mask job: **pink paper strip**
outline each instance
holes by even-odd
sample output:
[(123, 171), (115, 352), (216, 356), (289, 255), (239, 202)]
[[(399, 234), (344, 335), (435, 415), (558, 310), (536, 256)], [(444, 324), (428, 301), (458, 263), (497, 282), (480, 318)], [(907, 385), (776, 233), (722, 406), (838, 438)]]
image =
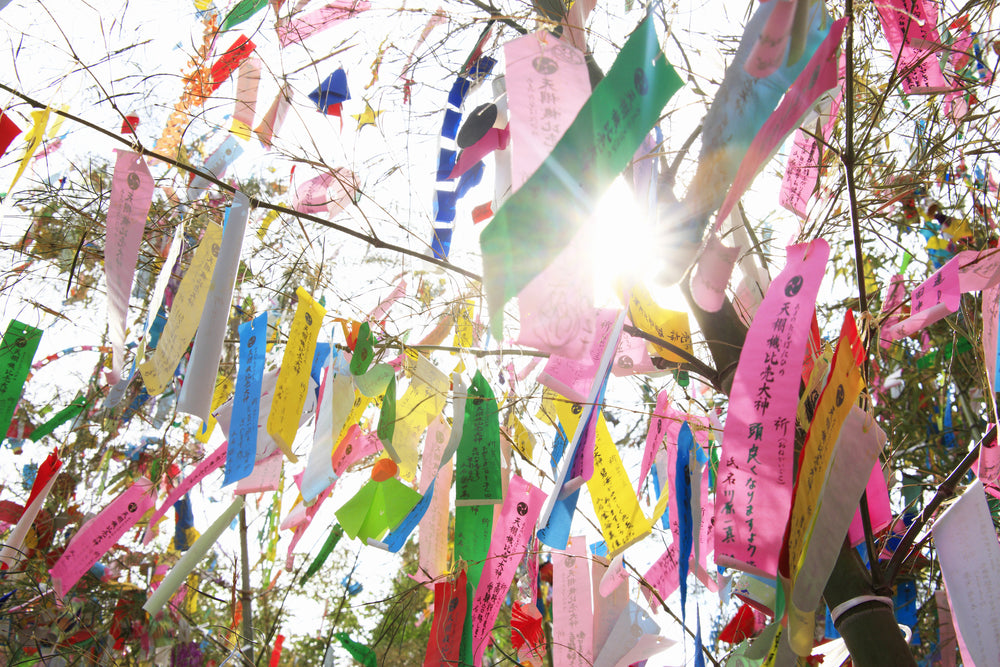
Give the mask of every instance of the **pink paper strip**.
[(296, 191), (295, 210), (304, 213), (314, 215), (325, 213), (337, 214), (346, 208), (347, 204), (352, 201), (356, 190), (356, 178), (352, 172), (343, 168), (337, 168), (330, 172), (324, 172), (301, 184)]
[(657, 454), (660, 450), (666, 433), (667, 425), (666, 411), (669, 401), (669, 393), (662, 390), (658, 395), (653, 414), (650, 419), (638, 482), (636, 488), (636, 495), (640, 494), (642, 485), (653, 463)]
[(277, 491), (280, 487), (280, 476), (283, 464), (284, 456), (281, 451), (276, 451), (265, 458), (256, 461), (255, 465), (250, 475), (238, 481), (233, 492), (236, 496), (269, 491)]
[[(808, 203), (818, 183), (820, 172), (820, 163), (823, 149), (818, 140), (799, 129), (796, 133), (782, 182), (779, 198), (779, 204), (803, 218), (807, 217)], [(843, 97), (843, 74), (845, 67), (844, 57), (842, 53), (838, 77), (838, 91), (825, 115), (827, 119), (821, 129), (821, 135), (824, 141), (828, 141), (832, 133)]]
[(383, 300), (376, 307), (367, 317), (367, 321), (377, 323), (382, 321), (387, 315), (392, 305), (406, 294), (407, 284), (404, 278), (401, 278), (399, 282), (389, 295)]
[(301, 18), (279, 24), (277, 30), (280, 44), (283, 48), (302, 41), (360, 13), (369, 9), (372, 4), (365, 0), (337, 0), (322, 8), (312, 12)]
[(1000, 445), (994, 440), (988, 444), (984, 443), (980, 450), (979, 458), (977, 464), (977, 475), (983, 483), (986, 492), (995, 497), (1000, 498)]
[(958, 263), (960, 289), (962, 293), (981, 291), (1000, 284), (1000, 248), (990, 248), (982, 251), (969, 250), (960, 252), (950, 261)]
[(151, 203), (154, 187), (153, 179), (143, 158), (129, 151), (118, 150), (112, 182), (112, 189), (107, 217), (107, 226), (105, 248), (105, 271), (107, 276), (109, 337), (112, 344), (112, 369), (105, 374), (109, 384), (114, 385), (120, 380), (124, 363), (125, 323), (134, 274), (146, 220)]
[(806, 244), (788, 246), (786, 267), (771, 284), (746, 337), (732, 388), (717, 483), (715, 541), (716, 563), (774, 577), (792, 497), (793, 481), (792, 465), (795, 423), (801, 367), (817, 296), (829, 254), (829, 245), (821, 238)]
[(477, 587), (472, 611), (474, 664), (480, 665), (494, 623), (503, 604), (517, 568), (522, 558), (547, 495), (539, 489), (516, 475), (512, 475), (504, 503), (493, 530), (487, 560)]
[(593, 624), (593, 609), (591, 601), (590, 561), (587, 555), (586, 541), (583, 536), (570, 537), (566, 551), (552, 550), (553, 578), (553, 596), (552, 647), (554, 664), (567, 667), (590, 667), (594, 654), (591, 631)]
[(254, 131), (264, 148), (271, 149), (274, 134), (279, 131), (289, 110), (292, 91), (291, 87), (286, 84), (279, 91), (271, 105), (259, 124)]
[(364, 432), (358, 424), (352, 424), (332, 455), (332, 460), (334, 471), (338, 477), (342, 476), (350, 466), (364, 458), (378, 453), (382, 448), (382, 444), (375, 433)]
[(959, 275), (959, 258), (956, 256), (933, 274), (911, 293), (911, 313), (909, 317), (886, 330), (882, 338), (894, 340), (908, 336), (936, 322), (957, 310), (961, 302), (961, 289)]
[(619, 310), (608, 309), (592, 310), (593, 328), (584, 340), (589, 343), (589, 350), (579, 359), (575, 359), (558, 356), (550, 356), (538, 378), (538, 382), (550, 388), (569, 399), (578, 402), (585, 402), (598, 369), (602, 355), (612, 332)]
[(729, 247), (724, 245), (716, 233), (711, 233), (707, 241), (707, 245), (696, 265), (690, 284), (692, 296), (697, 304), (706, 311), (713, 312), (719, 311), (725, 299), (725, 290), (731, 278), (732, 273), (741, 250), (737, 247)]
[(428, 578), (422, 580), (435, 579), (447, 573), (448, 529), (450, 498), (450, 490), (453, 474), (453, 465), (450, 459), (439, 471), (437, 466), (449, 441), (451, 429), (440, 414), (430, 425), (426, 433), (423, 461), (420, 472), (419, 491), (424, 496), (433, 482), (433, 494), (430, 505), (419, 523), (419, 560), (420, 570), (417, 576)]
[(253, 123), (255, 113), (258, 90), (261, 75), (260, 62), (258, 58), (251, 57), (241, 63), (239, 69), (236, 100), (232, 121), (242, 123), (247, 134), (240, 138), (249, 138), (249, 129)]
[(588, 253), (582, 236), (577, 236), (556, 258), (549, 267), (531, 281), (518, 295), (521, 325), (516, 344), (529, 347), (560, 357), (587, 362), (586, 356), (594, 336), (593, 284)]
[(829, 33), (808, 64), (795, 80), (779, 106), (767, 120), (753, 140), (738, 170), (731, 187), (722, 206), (719, 210), (714, 229), (717, 233), (766, 160), (772, 155), (787, 135), (797, 127), (803, 117), (820, 96), (836, 87), (838, 82), (838, 62), (835, 56), (847, 19), (843, 18), (833, 22)]
[[(872, 470), (871, 475), (866, 487), (867, 500), (871, 519), (873, 534), (877, 534), (892, 523), (893, 518), (886, 481), (880, 463), (876, 462)], [(860, 508), (855, 513), (847, 535), (852, 546), (856, 546), (865, 541)]]
[(148, 479), (140, 478), (79, 530), (70, 541), (67, 547), (50, 571), (55, 592), (62, 599), (78, 580), (149, 510), (155, 505), (156, 494), (154, 485)]
[(752, 76), (758, 78), (765, 78), (777, 70), (783, 64), (797, 1), (793, 0), (776, 0), (777, 4), (772, 11), (749, 57), (744, 64), (745, 71)]
[(920, 92), (945, 92), (951, 89), (944, 79), (937, 56), (940, 40), (936, 28), (936, 9), (933, 3), (922, 0), (886, 0), (876, 5), (886, 38), (897, 64), (897, 70), (902, 76), (902, 85), (905, 93)]
[(508, 106), (511, 114), (512, 172), (512, 187), (515, 192), (542, 163), (572, 122), (591, 92), (589, 75), (583, 54), (568, 43), (554, 37), (546, 31), (539, 31), (508, 42), (504, 46)]
[(155, 536), (155, 525), (159, 520), (172, 506), (186, 494), (199, 482), (210, 473), (220, 468), (225, 463), (228, 446), (228, 440), (200, 462), (191, 473), (172, 490), (164, 501), (151, 516), (148, 525), (143, 541), (145, 545), (149, 544)]
[[(645, 573), (644, 578), (664, 601), (679, 587), (679, 549), (676, 539), (666, 548), (664, 552)], [(644, 587), (643, 593), (652, 609), (656, 611), (659, 603), (651, 591)]]
[[(619, 340), (619, 344), (612, 367), (612, 373), (618, 377), (640, 374), (648, 374), (660, 371), (652, 362), (645, 339), (623, 332)], [(632, 325), (631, 321), (627, 319), (626, 323)]]
[(449, 175), (449, 179), (455, 179), (460, 177), (468, 171), (486, 156), (493, 151), (506, 149), (510, 139), (510, 128), (499, 128), (493, 127), (488, 130), (486, 134), (473, 145), (462, 150), (452, 171)]

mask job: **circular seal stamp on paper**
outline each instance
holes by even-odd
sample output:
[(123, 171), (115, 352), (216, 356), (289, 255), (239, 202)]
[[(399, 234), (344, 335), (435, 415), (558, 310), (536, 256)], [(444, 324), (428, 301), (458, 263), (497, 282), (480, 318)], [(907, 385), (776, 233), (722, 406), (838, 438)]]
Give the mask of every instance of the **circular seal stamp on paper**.
[(137, 511), (138, 507), (136, 503), (134, 502), (130, 502), (127, 508), (130, 513), (134, 513)]
[(582, 410), (582, 405), (578, 404), (579, 403), (574, 403), (571, 408), (571, 412), (575, 415), (577, 415), (581, 414)]
[(645, 71), (641, 68), (636, 68), (634, 74), (634, 86), (637, 92), (641, 95), (646, 95), (649, 89), (649, 85), (647, 80)]
[(836, 397), (836, 406), (839, 407), (842, 405), (845, 399), (845, 392), (844, 387), (841, 383), (837, 388)]
[(550, 75), (555, 73), (559, 69), (559, 65), (557, 61), (546, 56), (538, 56), (532, 60), (532, 65), (536, 71), (543, 75)]
[(623, 355), (618, 359), (618, 363), (619, 367), (626, 369), (631, 369), (634, 365), (633, 361), (629, 355)]
[(580, 52), (573, 48), (563, 44), (553, 48), (551, 52), (553, 56), (564, 63), (577, 64), (584, 62), (584, 58)]
[(803, 286), (803, 279), (801, 275), (797, 275), (790, 278), (787, 282), (784, 289), (784, 294), (790, 298), (796, 296)]
[(126, 179), (127, 185), (132, 191), (136, 190), (140, 187), (141, 183), (139, 176), (134, 172), (129, 172)]
[(528, 505), (523, 501), (518, 503), (516, 507), (516, 511), (519, 516), (525, 516), (528, 512)]
[(310, 313), (306, 312), (308, 313), (305, 313), (305, 320), (307, 325), (310, 326), (313, 324), (313, 319)]

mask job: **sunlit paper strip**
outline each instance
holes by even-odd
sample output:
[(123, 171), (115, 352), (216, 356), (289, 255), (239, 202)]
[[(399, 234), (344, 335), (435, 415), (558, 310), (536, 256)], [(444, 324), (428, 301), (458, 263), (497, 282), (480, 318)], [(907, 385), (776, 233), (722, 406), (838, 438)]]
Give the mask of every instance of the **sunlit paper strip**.
[(300, 287), (296, 289), (298, 303), (285, 349), (267, 423), (267, 430), (279, 448), (292, 463), (299, 459), (291, 450), (305, 403), (310, 380), (311, 362), (325, 310), (304, 288)]
[(212, 276), (211, 284), (195, 337), (177, 407), (179, 411), (197, 416), (207, 423), (212, 407), (212, 399), (230, 313), (250, 205), (249, 200), (242, 192), (236, 192), (232, 204), (226, 211), (221, 245)]
[(505, 202), (480, 237), (491, 325), (494, 337), (501, 338), (503, 306), (548, 265), (576, 233), (603, 191), (628, 163), (672, 94), (681, 87), (682, 82), (660, 51), (653, 21), (647, 18), (633, 33), (610, 69), (546, 160), (518, 192)]
[(441, 413), (445, 406), (450, 387), (448, 376), (443, 373), (428, 359), (415, 351), (408, 350), (406, 365), (411, 374), (410, 383), (406, 391), (398, 401), (396, 412), (398, 418), (392, 437), (391, 443), (385, 443), (387, 450), (399, 466), (400, 477), (405, 480), (411, 480), (415, 477), (418, 459), (417, 447), (421, 436), (436, 416)]
[(95, 517), (86, 523), (77, 531), (56, 563), (49, 571), (52, 578), (53, 587), (58, 597), (63, 598), (78, 580), (149, 510), (154, 506), (156, 497), (154, 485), (148, 479), (140, 478), (106, 507)]
[[(343, 435), (353, 422), (351, 418), (358, 398), (353, 379), (342, 351), (337, 351), (337, 355), (327, 369), (324, 384), (321, 389), (317, 411), (317, 422), (312, 445), (303, 476), (302, 485), (302, 494), (304, 502), (310, 502), (339, 477), (334, 467), (333, 454)], [(365, 399), (361, 408), (368, 404)]]
[(209, 223), (174, 299), (168, 319), (153, 356), (138, 366), (149, 395), (154, 396), (161, 394), (172, 378), (178, 364), (195, 334), (211, 285), (211, 278), (220, 249), (223, 229), (217, 224)]
[(233, 418), (229, 428), (229, 444), (226, 460), (223, 486), (242, 479), (252, 472), (255, 464), (261, 392), (265, 362), (268, 314), (264, 312), (253, 320), (239, 325), (238, 332), (240, 341), (239, 364), (233, 401)]
[(271, 148), (275, 132), (279, 131), (291, 106), (292, 88), (287, 84), (280, 88), (278, 93), (259, 124), (254, 131), (263, 146), (267, 149)]
[[(230, 135), (221, 143), (205, 162), (201, 169), (219, 180), (223, 177), (228, 166), (242, 154), (243, 148), (238, 139), (234, 136)], [(210, 181), (199, 175), (195, 175), (187, 190), (187, 196), (189, 200), (195, 200), (202, 196), (210, 185)]]
[(13, 191), (15, 186), (24, 172), (31, 158), (44, 139), (46, 128), (51, 110), (47, 107), (42, 110), (35, 110), (31, 111), (31, 115), (34, 120), (32, 127), (24, 136), (27, 145), (12, 182), (8, 189), (8, 193)]
[(23, 551), (25, 539), (55, 482), (63, 462), (58, 457), (58, 449), (48, 456), (39, 468), (23, 513), (11, 531), (6, 537), (3, 545), (0, 549), (0, 560), (8, 569), (13, 567), (26, 555)]
[(786, 267), (772, 283), (747, 334), (733, 383), (717, 481), (715, 539), (716, 563), (765, 576), (774, 576), (792, 497), (794, 434), (802, 362), (816, 299), (829, 254), (829, 245), (821, 238), (806, 244), (788, 246)]
[(112, 345), (112, 369), (105, 374), (109, 384), (116, 384), (121, 378), (121, 372), (124, 365), (124, 354), (126, 318), (134, 274), (146, 220), (152, 201), (154, 182), (143, 158), (129, 151), (119, 150), (117, 154), (112, 181), (112, 188), (107, 217), (107, 227), (104, 259), (108, 290), (108, 315), (109, 335)]

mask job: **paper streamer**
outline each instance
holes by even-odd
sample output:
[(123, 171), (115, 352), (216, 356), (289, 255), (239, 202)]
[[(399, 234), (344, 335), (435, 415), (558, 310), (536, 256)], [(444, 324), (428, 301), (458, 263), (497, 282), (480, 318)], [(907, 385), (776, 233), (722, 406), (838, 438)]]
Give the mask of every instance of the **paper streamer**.
[[(430, 491), (433, 495), (430, 505), (420, 522), (419, 542), (419, 572), (432, 580), (447, 573), (448, 530), (449, 516), (449, 494), (453, 476), (453, 465), (449, 456), (446, 462), (442, 460), (450, 435), (450, 429), (442, 416), (438, 416), (427, 430), (423, 464), (420, 473), (419, 491), (424, 495)], [(428, 463), (441, 460), (443, 466), (438, 470)]]
[(383, 441), (389, 453), (399, 466), (400, 477), (405, 480), (414, 480), (417, 466), (417, 447), (421, 436), (434, 418), (442, 412), (445, 406), (450, 387), (448, 376), (442, 372), (428, 359), (415, 351), (408, 350), (405, 365), (411, 375), (409, 387), (397, 403), (396, 414), (397, 419), (390, 444)]
[(555, 664), (567, 667), (591, 667), (594, 652), (593, 639), (590, 629), (593, 625), (593, 610), (591, 599), (590, 563), (584, 537), (577, 536), (569, 539), (567, 550), (552, 550), (553, 582), (552, 642), (551, 647)]
[(249, 58), (240, 64), (237, 86), (237, 92), (235, 106), (232, 116), (232, 127), (230, 131), (239, 138), (247, 141), (251, 135), (251, 129), (254, 119), (259, 82), (261, 77), (260, 60), (256, 58)]
[[(594, 202), (631, 159), (636, 149), (657, 119), (668, 98), (683, 85), (660, 51), (653, 21), (647, 18), (632, 34), (604, 79), (599, 84), (543, 164), (521, 188), (506, 201), (480, 236), (491, 325), (495, 337), (501, 338), (503, 305), (545, 268), (575, 235)], [(546, 218), (544, 211), (559, 212)], [(579, 155), (592, 156), (581, 161)]]
[(715, 539), (716, 563), (772, 577), (777, 571), (778, 558), (792, 498), (794, 433), (801, 367), (816, 299), (829, 254), (829, 246), (823, 239), (817, 239), (807, 244), (788, 246), (786, 267), (771, 284), (748, 333), (733, 382), (717, 481)]
[(12, 569), (26, 555), (23, 551), (24, 541), (57, 478), (62, 465), (56, 450), (46, 458), (39, 468), (25, 507), (13, 528), (5, 539), (3, 545), (0, 549), (0, 560), (8, 569)]
[[(228, 166), (242, 154), (243, 148), (236, 136), (228, 136), (209, 157), (201, 167), (201, 171), (205, 172), (218, 179), (222, 179)], [(187, 192), (187, 198), (192, 201), (196, 200), (206, 193), (212, 182), (200, 175), (196, 174), (189, 185)]]
[(42, 110), (34, 110), (30, 112), (33, 119), (33, 124), (30, 130), (25, 134), (24, 138), (27, 143), (25, 151), (19, 164), (18, 169), (10, 186), (7, 191), (9, 193), (14, 191), (14, 188), (25, 170), (31, 158), (44, 139), (46, 129), (51, 111), (48, 107)]
[(556, 38), (548, 31), (540, 30), (504, 43), (504, 52), (506, 65), (507, 101), (511, 116), (510, 130), (512, 146), (512, 189), (516, 192), (541, 165), (563, 135), (591, 93), (590, 78), (583, 53), (568, 42)]
[(292, 463), (299, 459), (291, 450), (305, 403), (310, 380), (311, 361), (325, 310), (300, 286), (296, 291), (298, 303), (286, 345), (267, 423), (267, 430), (279, 448)]
[(29, 373), (32, 361), (44, 331), (11, 319), (0, 342), (0, 423), (1, 433), (6, 434), (14, 417), (15, 411)]
[[(593, 667), (616, 667), (620, 665), (630, 665), (636, 662), (640, 662), (668, 648), (677, 642), (659, 636), (660, 629), (653, 619), (633, 601), (629, 600), (626, 608), (617, 619), (602, 649), (593, 663)], [(701, 652), (699, 645), (694, 650)]]
[(147, 600), (142, 609), (154, 618), (169, 599), (180, 587), (188, 576), (237, 516), (244, 505), (243, 497), (237, 497), (230, 505), (212, 524), (184, 554), (164, 578), (160, 585)]
[(209, 421), (214, 388), (225, 337), (227, 331), (233, 295), (250, 206), (249, 198), (238, 190), (234, 195), (232, 204), (226, 211), (221, 245), (217, 256), (210, 286), (188, 363), (184, 380), (176, 410), (197, 416), (204, 422)]
[(941, 43), (936, 27), (936, 8), (933, 3), (922, 0), (889, 0), (876, 6), (886, 39), (890, 46), (905, 93), (945, 92), (951, 89), (944, 79), (939, 63), (937, 51)]
[(473, 605), (473, 638), (475, 649), (474, 664), (480, 664), (492, 629), (500, 609), (503, 605), (517, 568), (523, 557), (546, 496), (542, 491), (516, 475), (512, 475), (498, 521), (494, 525), (487, 559), (489, 564), (478, 583)]
[(153, 196), (154, 181), (143, 158), (129, 151), (119, 150), (116, 157), (108, 214), (104, 258), (108, 290), (108, 312), (109, 336), (113, 350), (111, 371), (106, 373), (108, 384), (116, 384), (121, 378), (121, 372), (124, 365), (124, 352), (126, 329), (126, 318), (134, 274), (146, 220)]
[(482, 374), (478, 370), (468, 391), (462, 437), (456, 456), (458, 475), (456, 481), (456, 505), (488, 503), (499, 503), (503, 501), (500, 464), (499, 408), (492, 391)]
[(290, 84), (285, 84), (280, 89), (271, 105), (254, 131), (263, 146), (267, 149), (271, 148), (274, 134), (279, 131), (291, 106), (292, 90)]
[(462, 626), (468, 610), (467, 581), (466, 572), (460, 571), (454, 580), (442, 581), (435, 584), (433, 619), (423, 667), (450, 667), (459, 664)]
[(372, 4), (366, 0), (337, 0), (328, 4), (324, 7), (292, 21), (280, 23), (277, 27), (279, 42), (283, 48), (319, 33), (370, 8)]
[(268, 315), (265, 311), (253, 320), (239, 325), (238, 332), (240, 340), (239, 365), (233, 402), (233, 418), (228, 430), (229, 437), (223, 486), (241, 480), (253, 471), (256, 456), (260, 403), (265, 360)]
[(148, 511), (155, 505), (155, 487), (148, 479), (141, 478), (77, 531), (54, 566), (49, 570), (56, 595), (63, 599), (76, 582)]
[(171, 491), (163, 502), (153, 513), (148, 521), (147, 528), (143, 541), (144, 545), (150, 544), (155, 534), (155, 528), (156, 524), (176, 502), (186, 495), (194, 486), (212, 472), (220, 468), (226, 460), (227, 456), (228, 443), (225, 442), (198, 463), (192, 472)]
[(161, 394), (171, 380), (178, 364), (195, 334), (211, 285), (211, 278), (220, 249), (223, 229), (217, 224), (209, 223), (173, 301), (168, 319), (153, 356), (138, 366), (149, 395), (154, 396)]
[(951, 605), (951, 611), (957, 633), (963, 642), (963, 661), (968, 665), (992, 665), (1000, 653), (1000, 641), (995, 628), (995, 619), (1000, 617), (1000, 550), (981, 480), (976, 480), (966, 490), (960, 498), (939, 516), (932, 530), (943, 579)]
[(355, 401), (356, 393), (353, 380), (342, 353), (337, 350), (337, 356), (328, 367), (325, 378), (320, 390), (317, 421), (312, 446), (303, 476), (302, 485), (302, 494), (304, 502), (311, 502), (324, 489), (337, 480), (338, 476), (334, 469), (332, 455), (349, 423), (348, 419)]

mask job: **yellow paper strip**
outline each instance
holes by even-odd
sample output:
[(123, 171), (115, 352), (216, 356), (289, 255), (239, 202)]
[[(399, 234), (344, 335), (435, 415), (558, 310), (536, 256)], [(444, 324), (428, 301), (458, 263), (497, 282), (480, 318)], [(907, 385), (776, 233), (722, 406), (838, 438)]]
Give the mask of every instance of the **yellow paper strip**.
[[(638, 329), (671, 343), (689, 353), (693, 353), (687, 313), (664, 309), (655, 303), (645, 286), (638, 284), (631, 286), (629, 300), (629, 317)], [(683, 359), (662, 346), (650, 344), (657, 355), (669, 361), (681, 362)]]
[(140, 365), (139, 369), (149, 394), (155, 396), (161, 394), (171, 380), (179, 362), (194, 337), (210, 289), (212, 276), (221, 245), (222, 227), (213, 223), (209, 223), (176, 295), (167, 321), (157, 347), (150, 358)]
[[(587, 485), (608, 551), (608, 558), (613, 558), (629, 546), (649, 534), (653, 521), (649, 520), (643, 513), (617, 449), (610, 435), (603, 414), (598, 413), (594, 451), (594, 473)], [(556, 410), (567, 437), (571, 441), (579, 424), (580, 406), (564, 399), (556, 402)], [(666, 506), (667, 494), (663, 494), (657, 510), (661, 516)]]
[(45, 135), (46, 128), (51, 110), (48, 107), (43, 110), (36, 110), (31, 112), (34, 122), (32, 127), (24, 138), (28, 142), (17, 171), (8, 192), (12, 192), (16, 184), (25, 170), (30, 160), (43, 140)]
[[(212, 413), (221, 405), (227, 401), (234, 392), (235, 386), (233, 380), (226, 376), (219, 374), (217, 378), (211, 403), (211, 411)], [(204, 423), (195, 437), (200, 442), (207, 443), (215, 426), (217, 421), (214, 415), (210, 414), (208, 421)]]
[(395, 452), (394, 458), (399, 466), (399, 473), (401, 478), (408, 481), (414, 480), (417, 466), (417, 446), (421, 436), (431, 423), (444, 409), (451, 382), (447, 375), (441, 371), (428, 359), (412, 350), (407, 350), (406, 370), (412, 374), (409, 386), (397, 403), (396, 412), (397, 421), (392, 438), (392, 448)]
[(296, 291), (298, 303), (284, 353), (266, 429), (286, 457), (293, 463), (298, 460), (291, 450), (308, 390), (312, 359), (325, 310), (300, 286)]

